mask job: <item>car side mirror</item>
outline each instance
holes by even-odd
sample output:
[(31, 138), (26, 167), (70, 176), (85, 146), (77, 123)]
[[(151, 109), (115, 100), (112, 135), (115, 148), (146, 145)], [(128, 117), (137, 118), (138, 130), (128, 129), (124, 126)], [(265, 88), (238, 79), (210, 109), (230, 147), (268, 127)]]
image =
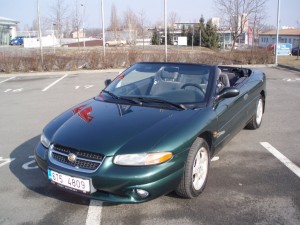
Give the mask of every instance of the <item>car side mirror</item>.
[(104, 85), (105, 83), (105, 87), (106, 87), (113, 81), (110, 79), (106, 79), (108, 80), (105, 80)]
[(225, 87), (218, 95), (216, 98), (216, 100), (218, 100), (228, 98), (234, 97), (239, 95), (240, 92), (239, 91), (237, 88), (229, 87)]

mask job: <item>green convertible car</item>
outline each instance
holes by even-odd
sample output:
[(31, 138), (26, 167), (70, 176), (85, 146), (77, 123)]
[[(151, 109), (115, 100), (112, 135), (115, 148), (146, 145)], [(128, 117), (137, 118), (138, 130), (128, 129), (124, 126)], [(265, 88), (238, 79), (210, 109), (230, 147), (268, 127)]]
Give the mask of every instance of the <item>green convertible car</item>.
[(35, 158), (39, 166), (52, 183), (68, 191), (91, 198), (106, 201), (129, 203), (136, 203), (150, 200), (174, 191), (180, 196), (186, 198), (195, 198), (203, 191), (207, 180), (211, 158), (231, 139), (243, 128), (255, 129), (260, 127), (264, 111), (266, 98), (266, 76), (260, 70), (232, 67), (195, 64), (173, 63), (155, 63), (141, 62), (133, 65), (116, 77), (113, 81), (105, 80), (106, 87), (99, 95), (76, 106), (58, 116), (44, 128), (40, 141), (35, 150)]

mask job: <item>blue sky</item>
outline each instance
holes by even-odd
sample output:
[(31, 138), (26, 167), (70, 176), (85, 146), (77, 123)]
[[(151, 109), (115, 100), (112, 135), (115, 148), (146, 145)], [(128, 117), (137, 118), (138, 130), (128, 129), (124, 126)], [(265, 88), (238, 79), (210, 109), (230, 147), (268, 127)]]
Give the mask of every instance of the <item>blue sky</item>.
[[(144, 10), (148, 23), (153, 24), (158, 21), (163, 19), (164, 1), (162, 0), (104, 0), (104, 6), (106, 24), (108, 24), (110, 17), (111, 5), (114, 4), (117, 8), (118, 17), (122, 17), (122, 13), (129, 8), (137, 13)], [(176, 12), (179, 16), (182, 22), (192, 22), (197, 21), (202, 14), (206, 20), (212, 17), (219, 17), (212, 0), (167, 0), (168, 6), (168, 12)], [(36, 0), (9, 0), (3, 1), (0, 7), (0, 17), (5, 17), (20, 21), (19, 29), (23, 29), (26, 24), (31, 25), (33, 20), (36, 16)], [(300, 27), (300, 15), (299, 11), (300, 5), (300, 0), (281, 0), (281, 25), (297, 27), (297, 19)], [(101, 27), (101, 0), (77, 0), (79, 5), (83, 3), (85, 7), (85, 27)], [(266, 24), (276, 25), (277, 5), (278, 0), (269, 0), (266, 8), (267, 18)], [(47, 17), (51, 16), (51, 7), (55, 4), (56, 0), (40, 0), (41, 15)], [(71, 12), (74, 7), (76, 0), (64, 0)]]

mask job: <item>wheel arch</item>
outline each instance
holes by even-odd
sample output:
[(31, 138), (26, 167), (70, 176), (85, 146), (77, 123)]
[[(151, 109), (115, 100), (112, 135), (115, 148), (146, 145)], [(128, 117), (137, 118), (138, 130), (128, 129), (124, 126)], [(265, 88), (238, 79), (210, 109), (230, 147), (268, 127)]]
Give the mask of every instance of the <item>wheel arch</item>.
[(264, 90), (263, 89), (260, 93), (261, 97), (262, 95), (263, 101), (263, 112), (265, 112), (265, 104), (266, 98), (266, 94)]
[(212, 132), (208, 131), (206, 131), (198, 135), (199, 138), (203, 138), (207, 143), (209, 147), (210, 156), (212, 157), (214, 152), (212, 147), (213, 145), (213, 136)]

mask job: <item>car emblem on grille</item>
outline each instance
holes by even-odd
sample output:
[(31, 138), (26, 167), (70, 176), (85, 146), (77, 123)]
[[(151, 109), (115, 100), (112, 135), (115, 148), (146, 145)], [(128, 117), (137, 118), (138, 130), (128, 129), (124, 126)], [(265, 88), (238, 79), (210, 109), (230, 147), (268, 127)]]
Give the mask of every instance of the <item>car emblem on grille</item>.
[(76, 160), (77, 156), (75, 154), (71, 153), (68, 155), (68, 159), (69, 161), (74, 163)]

